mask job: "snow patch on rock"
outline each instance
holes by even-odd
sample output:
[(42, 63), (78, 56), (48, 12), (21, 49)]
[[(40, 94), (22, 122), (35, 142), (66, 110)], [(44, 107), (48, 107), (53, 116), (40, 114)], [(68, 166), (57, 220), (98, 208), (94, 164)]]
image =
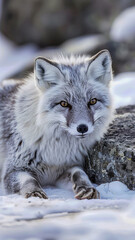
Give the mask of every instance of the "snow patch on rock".
[(121, 41), (129, 43), (134, 41), (135, 39), (135, 6), (133, 7), (131, 7), (122, 12), (114, 21), (111, 28), (110, 35), (111, 39), (115, 41), (121, 42)]

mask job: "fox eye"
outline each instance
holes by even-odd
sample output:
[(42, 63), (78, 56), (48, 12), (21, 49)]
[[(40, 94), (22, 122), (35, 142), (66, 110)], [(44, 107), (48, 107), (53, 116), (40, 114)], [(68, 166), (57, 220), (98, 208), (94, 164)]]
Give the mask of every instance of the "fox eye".
[(68, 102), (64, 101), (61, 101), (60, 104), (62, 107), (69, 107), (69, 106)]
[(89, 101), (89, 105), (95, 105), (97, 103), (97, 99), (95, 98), (94, 98)]

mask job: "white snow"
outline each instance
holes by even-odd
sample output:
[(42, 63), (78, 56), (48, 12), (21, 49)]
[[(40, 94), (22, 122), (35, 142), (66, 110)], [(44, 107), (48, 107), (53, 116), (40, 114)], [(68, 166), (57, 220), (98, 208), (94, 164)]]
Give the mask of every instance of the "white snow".
[(118, 75), (114, 77), (114, 80), (112, 84), (112, 91), (113, 95), (114, 103), (115, 108), (121, 107), (132, 104), (131, 105), (135, 104), (135, 72), (126, 72), (124, 73), (118, 74)]
[(135, 191), (132, 191), (127, 188), (127, 186), (119, 181), (114, 181), (114, 182), (103, 184), (101, 184), (101, 185), (97, 187), (97, 189), (100, 193), (101, 194), (101, 198), (106, 199), (128, 199), (135, 198)]
[(74, 198), (73, 192), (65, 189), (51, 188), (50, 187), (45, 189), (49, 199), (45, 200), (33, 197), (29, 199), (25, 199), (18, 195), (0, 196), (0, 239), (49, 239), (59, 239), (63, 240), (72, 239), (90, 239), (95, 240), (100, 239), (104, 240), (117, 239), (127, 240), (127, 237), (131, 237), (128, 239), (134, 239), (135, 229), (134, 225), (135, 223), (135, 199), (134, 201), (135, 191), (129, 191), (125, 185), (119, 182), (113, 182), (109, 184), (103, 184), (97, 187), (101, 194), (102, 199), (98, 200), (84, 200), (80, 201)]
[(110, 35), (112, 39), (119, 42), (123, 41), (129, 43), (132, 41), (132, 43), (135, 39), (135, 6), (133, 6), (123, 11), (114, 21), (111, 28)]
[(36, 55), (38, 49), (35, 45), (31, 44), (26, 45), (19, 47), (15, 46), (13, 43), (8, 40), (0, 33), (0, 81), (9, 77), (13, 74), (17, 73), (24, 68), (29, 66), (33, 62)]
[[(102, 184), (96, 187), (101, 195), (101, 200), (83, 200), (81, 201), (74, 199), (74, 195), (71, 189), (47, 187), (45, 190), (49, 198), (50, 199), (46, 200), (35, 198), (26, 199), (16, 194), (5, 196), (1, 193), (0, 200), (0, 240), (19, 240), (23, 239), (32, 240), (46, 239), (51, 240), (55, 239), (62, 240), (80, 240), (84, 239), (99, 240), (127, 240), (127, 238), (130, 240), (135, 239), (135, 191), (131, 191), (121, 182), (116, 181), (110, 183)], [(0, 56), (0, 80), (5, 78), (27, 66), (38, 53), (36, 46), (31, 45), (27, 45), (23, 47), (17, 47), (0, 35), (0, 43), (1, 47)], [(124, 106), (130, 104), (135, 104), (135, 72), (120, 74), (114, 78), (114, 82), (112, 84), (112, 89), (114, 96), (114, 101), (115, 107)]]

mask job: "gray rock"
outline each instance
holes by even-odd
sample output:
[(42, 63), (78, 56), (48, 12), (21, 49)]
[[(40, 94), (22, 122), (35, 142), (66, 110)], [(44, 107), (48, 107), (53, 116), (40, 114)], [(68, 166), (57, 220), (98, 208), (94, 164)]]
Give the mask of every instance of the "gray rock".
[(85, 168), (90, 178), (94, 183), (99, 184), (118, 180), (122, 182), (127, 185), (129, 189), (135, 189), (135, 105), (133, 106), (129, 106), (117, 109), (116, 117), (112, 124), (111, 124), (107, 133), (104, 138), (100, 142), (95, 144), (95, 145), (89, 152), (89, 156), (86, 160), (86, 164)]
[(3, 8), (2, 12), (1, 25), (0, 27), (2, 32), (13, 41), (18, 44), (22, 44), (26, 43), (31, 42), (35, 43), (41, 46), (53, 45), (57, 45), (68, 39), (87, 34), (105, 33), (103, 32), (109, 33), (112, 21), (121, 11), (127, 7), (132, 6), (135, 0), (122, 1), (124, 0), (116, 1), (118, 0), (110, 1), (106, 0), (102, 0), (102, 5), (100, 0), (88, 1), (90, 0), (74, 0), (70, 1), (66, 0), (48, 0), (50, 1), (40, 0), (3, 0)]
[(108, 42), (107, 38), (103, 35), (99, 34), (94, 34), (96, 35), (88, 35), (75, 38), (66, 41), (62, 44), (60, 46), (61, 51), (66, 53), (69, 54), (86, 54), (91, 53), (89, 52), (96, 50), (94, 49), (100, 48), (104, 45), (105, 46)]
[(74, 1), (60, 0), (55, 1), (53, 0), (46, 1), (42, 0), (35, 0), (31, 1), (25, 0), (9, 0), (7, 1), (3, 1), (3, 7), (1, 23), (1, 30), (5, 35), (18, 44), (22, 44), (32, 42), (42, 46), (58, 45), (67, 39), (88, 33), (91, 33), (91, 31), (97, 32), (96, 22), (92, 23), (90, 20), (90, 6), (88, 10), (89, 0), (82, 1), (72, 0)]

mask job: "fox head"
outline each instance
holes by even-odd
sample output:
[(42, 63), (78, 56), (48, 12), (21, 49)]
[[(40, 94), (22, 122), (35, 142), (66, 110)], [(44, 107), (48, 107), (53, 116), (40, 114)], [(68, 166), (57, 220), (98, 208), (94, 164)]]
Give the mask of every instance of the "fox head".
[(109, 84), (112, 79), (112, 66), (110, 54), (107, 50), (103, 50), (90, 58), (85, 56), (81, 57), (74, 56), (52, 60), (47, 59), (39, 56), (35, 61), (35, 70), (34, 68), (36, 86), (39, 91), (40, 97), (40, 103), (38, 106), (38, 124), (44, 125), (49, 129), (58, 127), (63, 131), (77, 138), (84, 138), (88, 136), (94, 137), (94, 133), (96, 136), (96, 140), (100, 139), (108, 125), (110, 121), (112, 113), (112, 106), (110, 90)]

